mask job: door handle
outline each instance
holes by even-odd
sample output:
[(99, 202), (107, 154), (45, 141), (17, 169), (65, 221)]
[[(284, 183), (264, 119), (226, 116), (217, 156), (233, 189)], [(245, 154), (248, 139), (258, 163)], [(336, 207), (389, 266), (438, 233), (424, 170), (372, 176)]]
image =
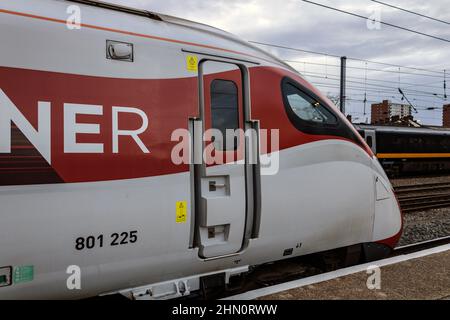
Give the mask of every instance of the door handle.
[(217, 188), (225, 188), (226, 186), (226, 184), (219, 184), (215, 182), (217, 181), (210, 181), (209, 184), (209, 191), (216, 191)]

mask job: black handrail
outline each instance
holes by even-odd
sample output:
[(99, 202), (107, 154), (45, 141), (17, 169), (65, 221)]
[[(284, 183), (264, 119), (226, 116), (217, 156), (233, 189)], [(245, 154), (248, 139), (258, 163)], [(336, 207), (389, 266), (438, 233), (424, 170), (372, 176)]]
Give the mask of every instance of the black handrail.
[(69, 1), (87, 5), (98, 7), (111, 10), (123, 12), (131, 14), (136, 15), (147, 17), (154, 20), (162, 21), (162, 18), (156, 14), (148, 11), (147, 10), (143, 10), (127, 7), (114, 4), (107, 3), (102, 1), (90, 0), (66, 0)]

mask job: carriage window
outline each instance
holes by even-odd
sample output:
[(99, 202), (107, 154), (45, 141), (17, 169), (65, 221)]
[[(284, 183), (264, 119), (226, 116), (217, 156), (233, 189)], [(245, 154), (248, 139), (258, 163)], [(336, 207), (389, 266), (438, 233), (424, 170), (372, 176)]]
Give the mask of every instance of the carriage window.
[(329, 111), (318, 101), (310, 97), (301, 91), (296, 87), (290, 83), (286, 83), (283, 89), (285, 97), (290, 107), (297, 117), (298, 116), (302, 120), (314, 123), (327, 124), (337, 124), (337, 118)]
[(237, 138), (231, 139), (235, 142), (231, 145), (226, 145), (226, 130), (235, 130), (239, 129), (238, 97), (238, 89), (236, 85), (233, 81), (223, 80), (213, 80), (211, 84), (211, 110), (212, 128), (220, 131), (222, 135), (223, 140), (219, 141), (215, 136), (214, 143), (216, 149), (229, 150), (235, 150), (237, 146)]

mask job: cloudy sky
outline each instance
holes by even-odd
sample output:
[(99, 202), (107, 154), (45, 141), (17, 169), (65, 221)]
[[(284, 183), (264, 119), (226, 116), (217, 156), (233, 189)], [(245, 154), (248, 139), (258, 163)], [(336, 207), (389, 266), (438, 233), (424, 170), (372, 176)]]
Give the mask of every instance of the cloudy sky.
[[(401, 87), (412, 104), (417, 107), (418, 113), (414, 116), (426, 124), (441, 124), (444, 95), (444, 68), (450, 76), (450, 42), (441, 41), (386, 26), (375, 28), (365, 20), (343, 14), (297, 0), (164, 0), (107, 0), (112, 2), (176, 16), (208, 24), (231, 32), (247, 40), (255, 41), (326, 53), (331, 56), (307, 54), (285, 49), (261, 46), (284, 60), (295, 61), (290, 63), (327, 95), (334, 95), (338, 94), (339, 59), (330, 55), (345, 56), (380, 62), (435, 71), (433, 72), (394, 67), (354, 60), (348, 61), (348, 92), (347, 111), (358, 121), (363, 121), (371, 115), (364, 115), (364, 100), (366, 100), (366, 113), (370, 111), (370, 103), (384, 99), (401, 102), (401, 96), (396, 88)], [(379, 17), (383, 21), (450, 40), (450, 24), (438, 22), (394, 9), (368, 0), (314, 0), (317, 2), (365, 16)], [(382, 0), (384, 2), (439, 19), (450, 22), (449, 0)]]

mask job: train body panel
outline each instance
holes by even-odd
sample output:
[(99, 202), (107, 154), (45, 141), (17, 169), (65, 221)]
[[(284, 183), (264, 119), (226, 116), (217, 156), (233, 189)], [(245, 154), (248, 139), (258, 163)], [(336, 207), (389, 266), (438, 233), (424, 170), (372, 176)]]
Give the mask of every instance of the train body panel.
[[(20, 0), (0, 4), (0, 33), (6, 44), (0, 59), (0, 153), (0, 200), (1, 204), (0, 251), (1, 299), (28, 298), (81, 298), (174, 279), (243, 267), (362, 243), (383, 242), (393, 247), (401, 230), (401, 216), (389, 181), (370, 150), (354, 129), (328, 100), (288, 66), (267, 54), (222, 31), (170, 17), (161, 16), (162, 21), (81, 4), (82, 25), (80, 30), (69, 30), (65, 24), (67, 7), (77, 2), (49, 0), (42, 1)], [(220, 145), (216, 139), (202, 140), (209, 129), (226, 127), (251, 132), (247, 137), (237, 135), (232, 150)], [(133, 45), (133, 62), (107, 58), (110, 41)], [(69, 290), (67, 284), (70, 266), (80, 266), (82, 278), (82, 290)], [(232, 155), (234, 161), (210, 165), (203, 153), (212, 145), (214, 150), (210, 157)], [(297, 110), (295, 104), (311, 98), (320, 112)], [(253, 153), (257, 161), (250, 161)]]

